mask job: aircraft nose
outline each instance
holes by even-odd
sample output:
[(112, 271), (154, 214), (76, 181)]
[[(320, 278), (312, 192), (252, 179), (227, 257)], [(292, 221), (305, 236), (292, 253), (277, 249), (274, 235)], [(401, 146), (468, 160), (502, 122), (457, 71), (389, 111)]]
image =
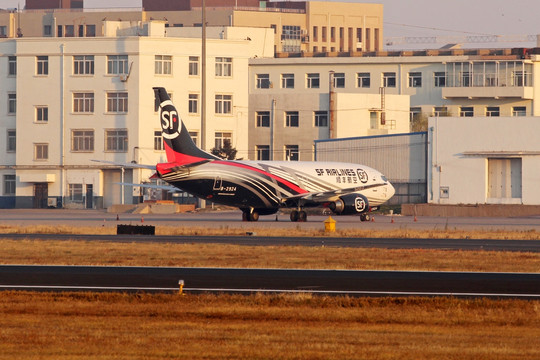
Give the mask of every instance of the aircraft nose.
[(390, 199), (395, 193), (395, 189), (391, 183), (389, 182), (387, 182), (387, 187), (388, 191), (387, 189), (388, 198)]

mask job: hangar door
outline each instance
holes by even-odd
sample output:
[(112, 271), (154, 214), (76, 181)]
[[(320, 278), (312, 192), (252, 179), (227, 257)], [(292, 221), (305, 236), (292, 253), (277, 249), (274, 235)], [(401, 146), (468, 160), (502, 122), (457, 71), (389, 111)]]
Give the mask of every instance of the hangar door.
[(488, 159), (488, 198), (522, 198), (522, 158), (508, 158), (506, 159)]

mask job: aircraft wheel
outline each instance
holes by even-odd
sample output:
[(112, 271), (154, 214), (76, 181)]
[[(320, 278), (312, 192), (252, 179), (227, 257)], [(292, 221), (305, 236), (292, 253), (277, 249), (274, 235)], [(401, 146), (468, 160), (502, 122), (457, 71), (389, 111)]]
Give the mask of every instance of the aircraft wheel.
[(299, 219), (299, 212), (297, 210), (293, 210), (290, 214), (290, 220), (293, 222), (297, 222)]
[(249, 221), (258, 221), (259, 219), (259, 213), (255, 211), (254, 211), (249, 214)]
[(301, 222), (306, 222), (307, 220), (307, 213), (304, 211), (299, 211), (298, 214), (298, 221)]
[(360, 220), (363, 221), (370, 221), (371, 218), (369, 214), (363, 213), (365, 214), (361, 214), (360, 216)]
[(249, 212), (243, 211), (242, 214), (242, 221), (249, 221)]

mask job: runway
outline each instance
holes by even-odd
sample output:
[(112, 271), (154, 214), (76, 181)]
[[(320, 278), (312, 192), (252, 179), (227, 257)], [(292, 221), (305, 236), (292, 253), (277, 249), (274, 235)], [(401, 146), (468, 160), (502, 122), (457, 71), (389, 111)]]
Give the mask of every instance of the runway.
[(464, 250), (505, 251), (528, 252), (540, 252), (540, 240), (503, 240), (481, 239), (410, 239), (388, 238), (374, 238), (326, 237), (288, 237), (282, 236), (278, 237), (264, 236), (210, 236), (194, 235), (188, 236), (156, 235), (152, 236), (140, 235), (89, 235), (67, 234), (0, 234), (0, 238), (13, 239), (48, 240), (93, 241), (127, 242), (132, 243), (147, 242), (160, 243), (195, 244), (228, 244), (248, 246), (315, 246), (365, 248), (410, 249)]
[(540, 274), (522, 273), (423, 272), (413, 271), (368, 271), (322, 270), (255, 269), (215, 268), (129, 267), (83, 266), (33, 266), (5, 265), (0, 267), (0, 288), (6, 290), (12, 289), (62, 291), (178, 292), (180, 279), (184, 282), (183, 291), (192, 293), (207, 292), (229, 293), (284, 292), (306, 292), (319, 294), (363, 296), (442, 296), (540, 299)]

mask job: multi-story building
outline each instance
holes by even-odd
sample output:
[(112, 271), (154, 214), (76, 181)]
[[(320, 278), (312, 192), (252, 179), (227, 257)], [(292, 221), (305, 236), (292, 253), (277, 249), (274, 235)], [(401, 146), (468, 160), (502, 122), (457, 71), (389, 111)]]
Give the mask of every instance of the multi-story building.
[[(257, 27), (272, 28), (274, 32), (275, 53), (286, 52), (343, 52), (376, 51), (382, 50), (383, 40), (383, 6), (379, 4), (348, 3), (311, 1), (277, 2), (250, 0), (217, 0), (206, 2), (206, 23), (210, 26)], [(35, 0), (30, 3), (33, 9), (50, 9), (46, 10), (0, 11), (0, 36), (11, 37), (98, 37), (103, 36), (103, 26), (106, 21), (139, 21), (164, 20), (166, 27), (201, 27), (202, 20), (201, 1), (190, 0), (160, 1), (151, 0), (143, 2), (143, 9), (87, 10), (74, 8), (70, 10), (58, 9), (59, 5), (58, 0)], [(77, 7), (82, 1), (71, 1), (71, 5), (64, 3), (63, 7)]]
[[(129, 187), (125, 192), (119, 182), (147, 182), (152, 174), (148, 171), (124, 169), (120, 166), (99, 164), (91, 160), (103, 160), (118, 163), (140, 163), (151, 164), (166, 161), (162, 146), (160, 122), (154, 108), (153, 86), (163, 86), (170, 92), (183, 120), (196, 142), (200, 144), (201, 80), (201, 44), (198, 38), (164, 37), (164, 24), (155, 22), (145, 27), (151, 36), (102, 37), (89, 39), (60, 38), (25, 38), (0, 40), (0, 96), (7, 107), (0, 114), (0, 131), (4, 134), (6, 150), (0, 157), (2, 186), (1, 206), (34, 207), (59, 206), (107, 207), (114, 203), (130, 203), (139, 201)], [(238, 156), (247, 158), (247, 126), (248, 93), (246, 89), (248, 58), (252, 56), (268, 56), (273, 46), (253, 48), (252, 43), (260, 44), (272, 36), (269, 29), (253, 29), (249, 32), (254, 41), (245, 40), (246, 35), (233, 28), (230, 34), (225, 27), (220, 33), (221, 39), (207, 39), (207, 121), (205, 138), (209, 149), (228, 141), (239, 150)], [(124, 34), (142, 29), (138, 26), (129, 29), (113, 22), (109, 26)]]

